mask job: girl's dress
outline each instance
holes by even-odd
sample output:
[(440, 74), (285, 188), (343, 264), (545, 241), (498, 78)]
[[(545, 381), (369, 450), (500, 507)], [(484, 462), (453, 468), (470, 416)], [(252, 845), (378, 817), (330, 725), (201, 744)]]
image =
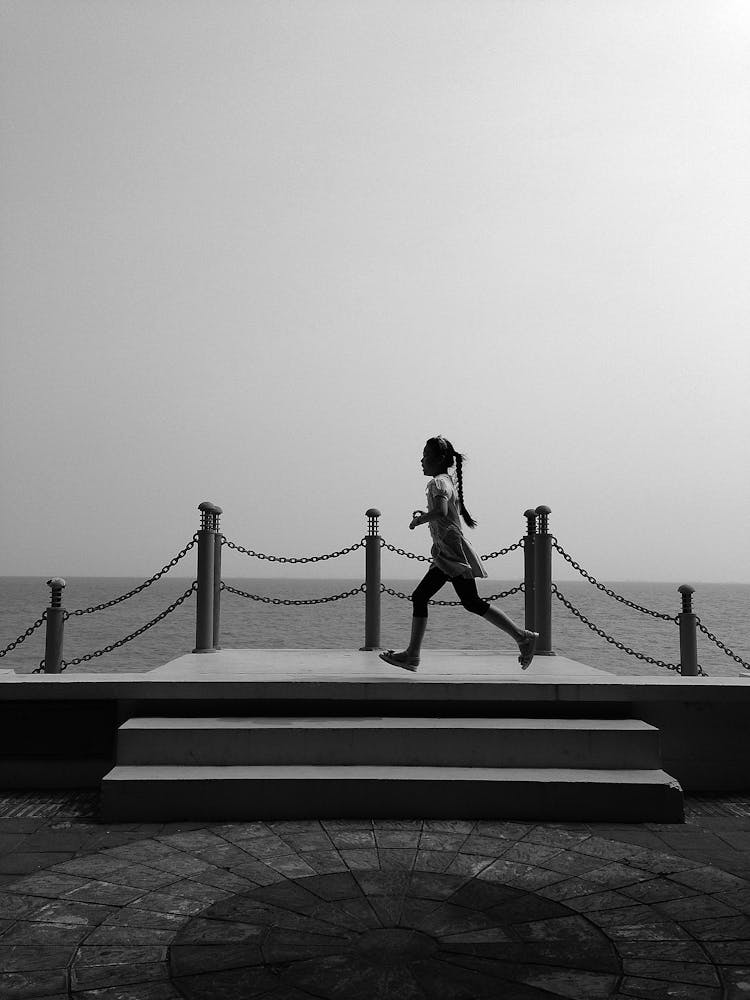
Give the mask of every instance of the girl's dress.
[(432, 564), (450, 578), (484, 578), (488, 576), (479, 557), (463, 535), (460, 518), (458, 491), (451, 474), (445, 473), (434, 477), (429, 482), (426, 489), (428, 512), (440, 507), (440, 497), (447, 499), (447, 518), (442, 517), (428, 522), (433, 542), (431, 554)]

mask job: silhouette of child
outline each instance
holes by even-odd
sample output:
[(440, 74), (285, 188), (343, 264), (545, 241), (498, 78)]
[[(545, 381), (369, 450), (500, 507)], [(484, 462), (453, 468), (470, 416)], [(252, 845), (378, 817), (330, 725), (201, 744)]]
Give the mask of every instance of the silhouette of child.
[[(411, 638), (407, 648), (399, 653), (389, 649), (379, 654), (385, 662), (415, 672), (420, 662), (420, 651), (427, 624), (428, 602), (447, 581), (451, 582), (463, 607), (511, 635), (519, 647), (519, 662), (524, 670), (532, 663), (538, 633), (520, 628), (504, 612), (482, 600), (477, 593), (475, 578), (486, 578), (487, 574), (478, 556), (463, 534), (460, 518), (472, 529), (476, 524), (464, 504), (462, 468), (465, 457), (456, 451), (450, 441), (440, 436), (427, 440), (421, 462), (423, 473), (430, 478), (427, 487), (427, 511), (414, 511), (409, 529), (428, 523), (432, 539), (432, 559), (430, 568), (412, 595), (413, 612)], [(455, 464), (457, 484), (448, 470)]]

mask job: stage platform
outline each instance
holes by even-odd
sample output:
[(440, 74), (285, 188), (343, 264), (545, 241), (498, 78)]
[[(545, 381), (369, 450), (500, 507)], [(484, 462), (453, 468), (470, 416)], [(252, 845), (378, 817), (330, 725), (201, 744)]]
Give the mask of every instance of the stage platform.
[(61, 674), (18, 674), (12, 671), (0, 671), (0, 696), (3, 700), (174, 699), (278, 699), (418, 701), (429, 700), (466, 701), (629, 702), (636, 701), (750, 701), (750, 677), (684, 677), (669, 671), (657, 676), (619, 676), (560, 655), (536, 657), (527, 671), (521, 670), (516, 654), (470, 650), (424, 649), (419, 670), (415, 673), (384, 663), (376, 651), (280, 648), (276, 649), (224, 649), (208, 654), (187, 653), (147, 672), (65, 672)]
[(750, 759), (746, 753), (747, 718), (750, 707), (750, 677), (683, 677), (667, 670), (660, 676), (620, 676), (562, 656), (537, 656), (528, 670), (522, 672), (515, 653), (425, 649), (418, 673), (403, 670), (381, 661), (376, 650), (280, 649), (226, 649), (206, 654), (184, 654), (155, 669), (142, 672), (24, 674), (0, 670), (0, 781), (7, 787), (89, 787), (97, 783), (114, 762), (117, 732), (131, 718), (342, 717), (545, 719), (635, 719), (659, 729), (663, 767), (689, 791), (744, 791), (750, 788)]

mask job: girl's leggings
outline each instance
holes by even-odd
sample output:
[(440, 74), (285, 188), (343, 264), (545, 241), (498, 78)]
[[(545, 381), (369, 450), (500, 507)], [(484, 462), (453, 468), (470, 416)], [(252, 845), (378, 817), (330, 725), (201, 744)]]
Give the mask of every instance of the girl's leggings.
[(413, 617), (428, 618), (428, 602), (441, 588), (446, 582), (451, 581), (463, 607), (470, 612), (483, 616), (489, 609), (490, 605), (478, 596), (475, 578), (450, 577), (433, 565), (418, 585), (412, 595), (413, 611)]

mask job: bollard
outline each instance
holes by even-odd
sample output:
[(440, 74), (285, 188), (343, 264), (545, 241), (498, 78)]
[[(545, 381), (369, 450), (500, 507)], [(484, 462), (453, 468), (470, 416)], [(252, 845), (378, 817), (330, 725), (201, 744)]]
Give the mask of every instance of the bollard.
[(220, 650), (219, 640), (220, 630), (221, 588), (221, 567), (223, 538), (219, 526), (219, 518), (223, 510), (217, 507), (215, 517), (214, 554), (213, 601), (213, 631), (212, 638), (214, 650)]
[(689, 585), (681, 585), (678, 589), (682, 597), (682, 612), (678, 615), (679, 625), (680, 647), (680, 672), (682, 676), (698, 676), (697, 643), (697, 618), (692, 609), (692, 596), (695, 589)]
[(380, 649), (380, 622), (381, 576), (381, 539), (379, 535), (378, 519), (381, 515), (380, 511), (374, 508), (370, 508), (365, 512), (368, 519), (368, 532), (365, 542), (365, 581), (366, 593), (365, 616), (365, 645), (359, 648), (364, 651)]
[(44, 673), (58, 674), (62, 672), (64, 625), (67, 611), (62, 606), (62, 591), (66, 585), (66, 581), (61, 578), (54, 578), (47, 581), (47, 585), (51, 588), (50, 604), (46, 612), (46, 634), (44, 668)]
[(527, 533), (524, 539), (524, 595), (525, 629), (534, 631), (535, 612), (534, 605), (534, 546), (536, 531), (536, 510), (528, 509), (524, 512), (524, 516), (527, 520)]
[(218, 517), (222, 512), (221, 508), (210, 502), (202, 502), (198, 508), (201, 512), (201, 525), (198, 536), (197, 581), (198, 585), (196, 613), (196, 646), (193, 653), (206, 653), (213, 652), (214, 618), (214, 598), (215, 578), (214, 573), (216, 542), (215, 538), (218, 522)]
[(538, 529), (534, 541), (534, 615), (535, 629), (539, 634), (535, 655), (555, 655), (551, 647), (551, 601), (552, 597), (551, 560), (552, 547), (550, 535), (548, 531), (548, 518), (551, 511), (547, 505), (540, 505), (535, 510), (538, 520)]

